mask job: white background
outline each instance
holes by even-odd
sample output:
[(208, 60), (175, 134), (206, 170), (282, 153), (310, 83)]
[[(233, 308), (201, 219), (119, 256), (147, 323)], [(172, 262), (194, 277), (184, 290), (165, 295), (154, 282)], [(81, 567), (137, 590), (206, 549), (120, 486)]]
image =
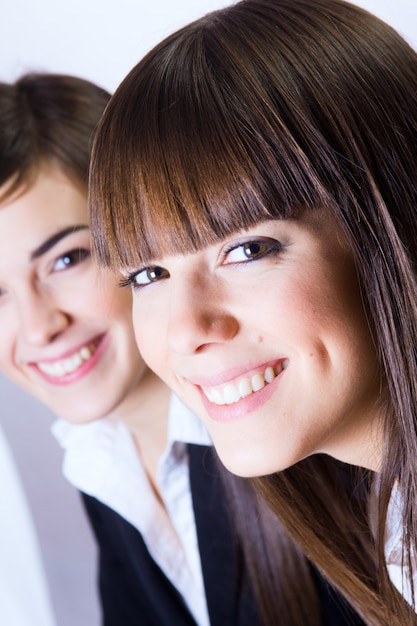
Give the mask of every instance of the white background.
[[(232, 3), (226, 0), (82, 0), (1, 0), (0, 41), (0, 81), (12, 81), (24, 72), (34, 70), (77, 74), (113, 91), (130, 68), (157, 42), (176, 28), (209, 11)], [(30, 503), (41, 544), (44, 561), (58, 619), (58, 626), (97, 626), (99, 622), (94, 579), (94, 546), (75, 491), (60, 476), (61, 453), (48, 431), (53, 416), (37, 402), (0, 377), (0, 425), (5, 431), (13, 450)], [(417, 0), (359, 0), (358, 4), (375, 13), (394, 26), (417, 49)]]
[[(147, 50), (174, 29), (210, 10), (231, 4), (229, 0), (73, 0), (66, 2), (59, 0), (1, 0), (2, 16), (0, 27), (0, 80), (11, 80), (24, 71), (35, 69), (79, 74), (98, 83), (112, 91), (127, 72)], [(410, 42), (417, 43), (417, 0), (360, 0), (356, 3), (377, 14), (397, 28)]]

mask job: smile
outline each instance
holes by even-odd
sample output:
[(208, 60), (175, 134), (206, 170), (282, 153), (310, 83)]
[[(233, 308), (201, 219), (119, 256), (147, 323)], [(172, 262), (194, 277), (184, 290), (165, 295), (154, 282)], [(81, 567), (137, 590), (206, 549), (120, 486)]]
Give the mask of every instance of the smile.
[(100, 342), (101, 338), (91, 343), (83, 346), (80, 350), (73, 354), (69, 357), (52, 362), (38, 362), (37, 367), (46, 375), (53, 378), (58, 378), (74, 372), (80, 368), (87, 361), (91, 358)]
[(210, 402), (217, 405), (230, 405), (236, 403), (240, 400), (253, 394), (262, 389), (271, 382), (286, 368), (289, 361), (285, 360), (274, 367), (267, 366), (264, 371), (256, 373), (249, 378), (243, 377), (233, 382), (229, 382), (223, 385), (212, 387), (202, 387), (202, 391)]

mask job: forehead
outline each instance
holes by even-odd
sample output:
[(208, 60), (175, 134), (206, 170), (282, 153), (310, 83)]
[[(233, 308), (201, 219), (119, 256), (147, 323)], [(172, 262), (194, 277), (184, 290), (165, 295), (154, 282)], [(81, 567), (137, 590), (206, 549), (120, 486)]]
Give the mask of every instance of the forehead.
[[(29, 186), (19, 189), (10, 196), (0, 202), (0, 244), (1, 254), (0, 263), (3, 264), (15, 256), (18, 251), (25, 254), (36, 248), (52, 235), (61, 230), (76, 224), (87, 223), (87, 203), (86, 194), (65, 176), (58, 168), (50, 167), (45, 167), (40, 169), (33, 181)], [(0, 194), (7, 189), (4, 185), (0, 190)]]
[(61, 222), (69, 219), (73, 216), (77, 218), (81, 216), (85, 219), (87, 215), (87, 192), (68, 178), (58, 167), (51, 165), (43, 165), (29, 182), (8, 195), (8, 191), (13, 183), (13, 179), (0, 186), (0, 218), (4, 222), (15, 222), (20, 226), (22, 233), (30, 230), (25, 219), (35, 221), (43, 224), (47, 222)]

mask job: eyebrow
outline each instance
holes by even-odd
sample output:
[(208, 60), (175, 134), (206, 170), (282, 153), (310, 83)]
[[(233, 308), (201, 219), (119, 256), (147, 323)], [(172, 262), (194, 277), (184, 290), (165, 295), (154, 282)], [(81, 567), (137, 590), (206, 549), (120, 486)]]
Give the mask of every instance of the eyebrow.
[(84, 224), (70, 226), (59, 231), (50, 237), (43, 243), (30, 253), (30, 260), (34, 260), (40, 257), (46, 253), (60, 241), (67, 236), (75, 232), (82, 230), (88, 230), (88, 225)]

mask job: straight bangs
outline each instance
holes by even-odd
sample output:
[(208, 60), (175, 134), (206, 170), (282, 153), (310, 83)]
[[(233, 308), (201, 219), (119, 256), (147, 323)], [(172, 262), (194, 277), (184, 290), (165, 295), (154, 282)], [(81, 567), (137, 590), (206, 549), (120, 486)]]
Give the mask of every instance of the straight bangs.
[[(249, 41), (245, 28), (235, 28), (239, 12), (229, 25), (228, 9), (209, 15), (163, 42), (138, 64), (124, 80), (111, 100), (99, 127), (93, 153), (90, 183), (90, 216), (94, 237), (95, 251), (101, 263), (119, 268), (132, 268), (167, 255), (185, 254), (204, 248), (234, 233), (263, 221), (296, 217), (297, 211), (333, 203), (311, 162), (323, 162), (322, 156), (327, 150), (297, 101), (297, 83), (293, 88), (287, 74), (292, 71), (285, 58), (276, 60), (276, 79), (273, 84), (268, 76), (274, 35), (262, 16), (252, 15), (251, 32), (258, 30), (259, 36)], [(307, 158), (304, 148), (298, 139), (300, 135), (313, 146), (314, 158)]]
[[(415, 56), (394, 30), (356, 6), (334, 0), (244, 0), (225, 9), (216, 11), (181, 29), (156, 46), (125, 78), (110, 101), (100, 125), (93, 153), (90, 183), (90, 205), (95, 251), (101, 263), (118, 268), (133, 268), (168, 255), (191, 253), (265, 220), (294, 218), (300, 210), (328, 207), (345, 229), (355, 228), (355, 221), (378, 222), (375, 212), (375, 187), (394, 208), (398, 197), (392, 173), (404, 168), (407, 173), (414, 159), (408, 152), (409, 117), (403, 107), (386, 105), (384, 97), (388, 88), (399, 103), (411, 98), (406, 79), (415, 84)], [(397, 79), (394, 68), (402, 66), (405, 75)]]

